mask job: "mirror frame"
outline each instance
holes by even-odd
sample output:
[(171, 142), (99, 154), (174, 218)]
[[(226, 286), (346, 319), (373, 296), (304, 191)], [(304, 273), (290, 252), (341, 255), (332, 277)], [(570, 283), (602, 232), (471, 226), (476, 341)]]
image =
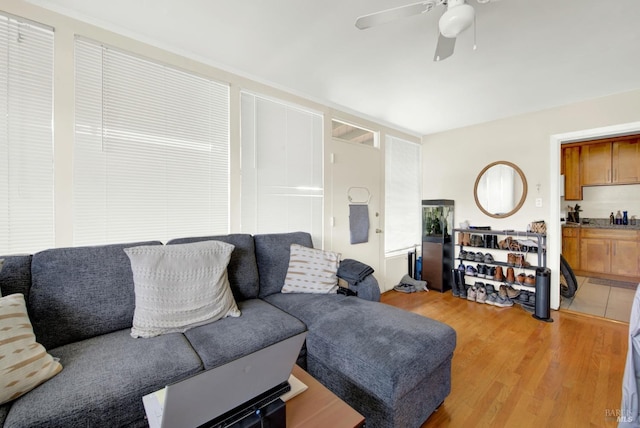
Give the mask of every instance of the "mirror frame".
[[(527, 181), (523, 172), (517, 165), (507, 161), (497, 161), (488, 165), (480, 171), (475, 182), (474, 189), (474, 197), (477, 207), (486, 215), (493, 218), (506, 218), (516, 213), (523, 205), (527, 195), (528, 189)], [(478, 186), (482, 177), (487, 170), (496, 165), (504, 165), (512, 167), (518, 174), (522, 182), (522, 194), (520, 200), (512, 210), (503, 214), (494, 214), (487, 211), (481, 204), (478, 198)]]

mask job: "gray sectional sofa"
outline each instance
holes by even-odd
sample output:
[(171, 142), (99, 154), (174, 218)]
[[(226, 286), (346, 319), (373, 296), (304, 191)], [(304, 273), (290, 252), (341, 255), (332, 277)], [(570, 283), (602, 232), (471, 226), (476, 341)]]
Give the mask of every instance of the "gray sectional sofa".
[(297, 363), (366, 417), (368, 427), (419, 427), (450, 393), (451, 361), (456, 341), (455, 331), (445, 324), (377, 302), (346, 295), (284, 294), (280, 292), (288, 266), (290, 244), (295, 243), (312, 247), (310, 234), (298, 233), (258, 235), (237, 234), (174, 240), (169, 244), (215, 239), (235, 245), (227, 271), (233, 293), (242, 315), (236, 318), (229, 317), (179, 333), (172, 333), (146, 339), (134, 339), (130, 335), (134, 310), (134, 288), (130, 262), (123, 249), (140, 245), (163, 245), (159, 242), (149, 242), (46, 250), (32, 255), (4, 256), (5, 266), (0, 275), (2, 296), (14, 293), (24, 293), (36, 337), (64, 367), (59, 374), (17, 399), (0, 407), (0, 427), (147, 427), (142, 396), (195, 373), (212, 368), (306, 330), (308, 334)]

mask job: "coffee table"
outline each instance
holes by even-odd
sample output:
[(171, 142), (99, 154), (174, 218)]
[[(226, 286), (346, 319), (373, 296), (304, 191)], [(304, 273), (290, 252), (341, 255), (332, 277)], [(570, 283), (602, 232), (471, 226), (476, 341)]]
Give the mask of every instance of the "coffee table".
[(308, 389), (286, 402), (286, 414), (287, 428), (303, 427), (308, 428), (324, 428), (328, 427), (337, 428), (359, 428), (364, 426), (365, 418), (355, 410), (325, 387), (300, 367), (295, 365), (292, 371), (293, 375), (309, 387)]

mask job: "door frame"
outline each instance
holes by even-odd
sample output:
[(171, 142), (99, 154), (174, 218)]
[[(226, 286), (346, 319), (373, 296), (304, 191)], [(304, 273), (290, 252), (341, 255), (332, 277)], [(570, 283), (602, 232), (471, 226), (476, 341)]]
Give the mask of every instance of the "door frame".
[(640, 133), (640, 121), (595, 128), (550, 135), (550, 154), (549, 158), (550, 184), (549, 222), (547, 235), (550, 237), (547, 241), (547, 265), (551, 270), (551, 308), (558, 310), (560, 303), (560, 296), (559, 277), (561, 246), (560, 201), (560, 187), (561, 183), (560, 176), (560, 152), (562, 144), (580, 141)]

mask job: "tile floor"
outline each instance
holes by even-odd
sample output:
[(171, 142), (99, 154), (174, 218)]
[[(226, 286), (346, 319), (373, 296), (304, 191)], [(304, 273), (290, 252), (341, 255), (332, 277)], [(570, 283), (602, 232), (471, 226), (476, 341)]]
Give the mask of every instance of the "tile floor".
[(589, 278), (579, 276), (576, 278), (579, 286), (576, 293), (572, 299), (562, 298), (560, 308), (569, 310), (598, 316), (624, 322), (629, 322), (630, 314), (633, 300), (636, 290), (593, 284), (588, 281)]

